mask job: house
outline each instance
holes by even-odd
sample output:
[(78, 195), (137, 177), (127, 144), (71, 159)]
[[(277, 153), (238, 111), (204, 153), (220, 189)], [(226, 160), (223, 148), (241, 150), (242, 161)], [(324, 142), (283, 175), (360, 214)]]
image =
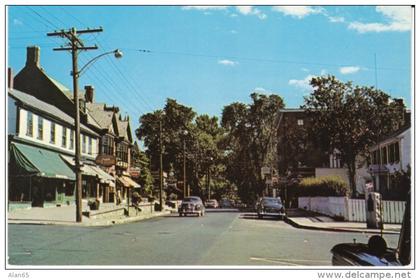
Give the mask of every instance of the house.
[(381, 139), (377, 144), (370, 147), (370, 161), (367, 166), (367, 169), (373, 179), (374, 187), (375, 191), (380, 192), (384, 199), (398, 199), (405, 200), (409, 185), (402, 183), (399, 178), (406, 176), (409, 180), (410, 176), (412, 163), (411, 162), (411, 126), (406, 126), (399, 129), (393, 133)]
[[(44, 207), (51, 205), (70, 204), (74, 203), (75, 197), (75, 177), (73, 160), (75, 145), (75, 133), (73, 129), (74, 119), (70, 116), (55, 106), (45, 102), (27, 93), (12, 88), (14, 83), (10, 82), (8, 92), (8, 145), (9, 149), (8, 166), (9, 204), (25, 204)], [(95, 131), (85, 125), (81, 124), (81, 153), (84, 164), (82, 168), (83, 198), (87, 199), (98, 197), (100, 190), (99, 185), (110, 185), (115, 184), (114, 179), (96, 166), (94, 161), (98, 152), (99, 136)]]

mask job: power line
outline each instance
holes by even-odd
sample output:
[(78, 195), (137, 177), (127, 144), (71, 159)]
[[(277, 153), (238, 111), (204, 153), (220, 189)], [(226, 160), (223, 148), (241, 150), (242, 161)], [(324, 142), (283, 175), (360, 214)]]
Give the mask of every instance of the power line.
[[(58, 26), (53, 22), (47, 19), (42, 15), (33, 9), (28, 7), (29, 10), (33, 13), (38, 16), (38, 17), (37, 21), (49, 28), (61, 29), (60, 28), (59, 26)], [(131, 110), (135, 111), (139, 110), (131, 103), (126, 101), (122, 101), (126, 99), (122, 99), (118, 102), (116, 103), (121, 103), (126, 107), (130, 108)], [(102, 69), (98, 69), (94, 64), (93, 66), (97, 71), (99, 75), (100, 73), (103, 77), (106, 76), (102, 73), (107, 73), (102, 71)], [(103, 79), (109, 84), (114, 81), (108, 76)], [(63, 24), (65, 24), (63, 21), (58, 18), (54, 16), (51, 16), (54, 18)], [(97, 74), (89, 73), (88, 77), (89, 76), (95, 76), (97, 81), (98, 80), (99, 80), (96, 75)], [(115, 81), (111, 86), (118, 92), (117, 88), (115, 85)], [(111, 96), (104, 91), (102, 92), (109, 98)], [(51, 47), (53, 45), (42, 45), (47, 47)], [(19, 47), (11, 47), (14, 48), (21, 48)], [(50, 16), (52, 15), (51, 14), (47, 12)], [(73, 15), (72, 17), (76, 19)], [(112, 99), (115, 101), (114, 97)], [(54, 46), (56, 45), (55, 43)], [(21, 47), (24, 48), (26, 47)]]
[[(165, 51), (159, 51), (143, 49), (123, 49), (126, 51), (135, 51), (145, 53), (172, 55), (186, 56), (197, 57), (212, 58), (216, 58), (220, 59), (222, 58), (229, 59), (250, 61), (271, 63), (284, 64), (312, 65), (317, 66), (340, 67), (345, 67), (353, 64), (336, 64), (315, 62), (311, 62), (288, 60), (281, 60), (261, 58), (241, 57), (237, 56), (221, 55), (214, 55), (193, 53), (187, 52)], [(389, 70), (396, 71), (409, 70), (404, 68), (380, 67), (379, 70)], [(374, 70), (376, 67), (363, 67), (363, 69), (368, 70)]]

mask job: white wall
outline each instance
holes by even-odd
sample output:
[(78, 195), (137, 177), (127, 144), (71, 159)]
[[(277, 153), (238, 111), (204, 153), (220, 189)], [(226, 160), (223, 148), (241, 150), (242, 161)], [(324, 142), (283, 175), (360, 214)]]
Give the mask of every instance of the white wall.
[[(19, 127), (19, 137), (25, 139), (41, 144), (53, 147), (60, 150), (68, 152), (74, 152), (75, 148), (75, 142), (72, 149), (70, 149), (70, 133), (74, 134), (74, 130), (67, 126), (67, 132), (66, 147), (62, 147), (63, 126), (59, 124), (55, 123), (55, 143), (50, 143), (50, 139), (51, 125), (52, 121), (48, 119), (43, 118), (43, 135), (42, 140), (38, 139), (38, 115), (33, 114), (33, 133), (32, 137), (27, 136), (27, 115), (28, 111), (24, 109), (20, 109), (19, 116), (20, 120)], [(88, 153), (88, 138), (91, 137), (87, 135), (86, 149), (86, 153), (81, 154), (87, 157), (94, 158), (98, 155), (98, 144), (99, 142), (97, 138), (92, 138), (92, 153), (90, 156)], [(84, 134), (81, 134), (80, 142), (82, 145), (82, 138)]]
[(407, 171), (407, 167), (408, 165), (412, 166), (411, 161), (411, 129), (408, 129), (407, 131), (403, 133), (402, 138), (400, 141), (400, 147), (401, 151), (400, 155), (401, 161), (401, 168), (405, 171)]
[[(326, 215), (332, 217), (337, 216), (344, 217), (345, 221), (366, 222), (365, 199), (349, 199), (346, 197), (298, 197), (298, 208), (304, 209)], [(405, 202), (401, 201), (388, 201), (382, 200), (382, 215), (384, 223), (393, 223), (397, 224), (402, 223), (405, 206)]]

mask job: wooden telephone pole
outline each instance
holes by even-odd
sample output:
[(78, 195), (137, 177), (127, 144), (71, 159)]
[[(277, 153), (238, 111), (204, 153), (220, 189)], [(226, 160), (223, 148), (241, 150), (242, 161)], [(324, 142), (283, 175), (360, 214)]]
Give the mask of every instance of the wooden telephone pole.
[(77, 30), (74, 28), (69, 29), (71, 30), (65, 31), (64, 30), (47, 33), (47, 36), (52, 36), (66, 38), (70, 42), (68, 47), (53, 48), (54, 51), (71, 51), (72, 55), (72, 69), (74, 97), (75, 111), (75, 164), (76, 186), (76, 222), (82, 222), (82, 179), (80, 159), (81, 159), (80, 146), (80, 113), (78, 91), (78, 78), (80, 73), (78, 70), (78, 55), (79, 51), (95, 50), (99, 47), (96, 46), (86, 47), (83, 42), (79, 37), (80, 34), (103, 32), (103, 28), (81, 30)]

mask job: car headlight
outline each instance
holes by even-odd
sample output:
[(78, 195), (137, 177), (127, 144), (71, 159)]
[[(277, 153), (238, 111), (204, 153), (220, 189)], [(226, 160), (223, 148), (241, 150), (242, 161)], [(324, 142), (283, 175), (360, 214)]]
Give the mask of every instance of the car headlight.
[(195, 208), (197, 210), (199, 210), (201, 208), (200, 205), (196, 205)]

